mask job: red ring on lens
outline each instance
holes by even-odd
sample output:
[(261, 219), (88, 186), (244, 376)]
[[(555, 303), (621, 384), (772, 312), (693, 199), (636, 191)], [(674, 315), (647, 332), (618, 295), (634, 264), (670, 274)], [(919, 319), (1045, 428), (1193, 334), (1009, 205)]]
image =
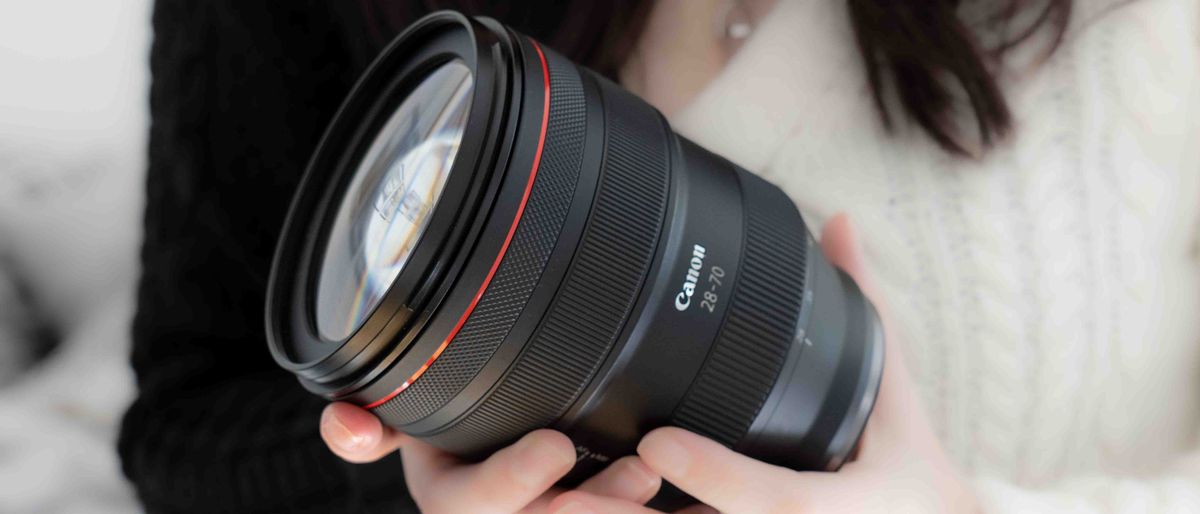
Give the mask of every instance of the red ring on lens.
[(439, 345), (430, 358), (396, 389), (382, 398), (368, 404), (363, 408), (370, 409), (380, 406), (398, 395), (414, 383), (442, 354), (462, 328), (484, 294), (497, 270), (512, 240), (529, 198), (539, 168), (547, 130), (550, 100), (550, 81), (547, 62), (544, 54), (538, 43), (530, 39), (531, 43), (538, 55), (542, 66), (544, 91), (543, 114), (538, 143), (531, 170), (516, 214), (498, 254), (490, 269), (472, 300), (444, 341)]

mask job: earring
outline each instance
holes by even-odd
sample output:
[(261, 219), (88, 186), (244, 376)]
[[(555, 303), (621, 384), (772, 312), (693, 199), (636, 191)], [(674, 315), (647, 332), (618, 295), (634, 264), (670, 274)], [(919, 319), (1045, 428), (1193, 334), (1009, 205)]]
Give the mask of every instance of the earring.
[(754, 32), (754, 26), (750, 11), (745, 4), (744, 0), (731, 0), (726, 3), (721, 16), (717, 18), (719, 22), (717, 32), (722, 40), (727, 40), (735, 43), (739, 43), (748, 38)]

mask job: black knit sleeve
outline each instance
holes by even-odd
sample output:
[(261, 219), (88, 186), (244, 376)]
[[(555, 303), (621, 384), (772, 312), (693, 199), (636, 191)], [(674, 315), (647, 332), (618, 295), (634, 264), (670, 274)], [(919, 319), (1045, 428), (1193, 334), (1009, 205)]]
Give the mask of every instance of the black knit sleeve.
[(139, 395), (125, 416), (118, 443), (123, 468), (149, 512), (403, 512), (412, 508), (396, 456), (366, 467), (344, 463), (323, 446), (316, 427), (323, 401), (304, 392), (292, 376), (277, 368), (266, 349), (263, 321), (265, 287), (273, 248), (291, 195), (318, 137), (366, 59), (330, 6), (357, 2), (298, 0), (277, 3), (234, 0), (159, 0), (153, 15), (151, 123), (142, 267), (133, 332), (132, 364), (138, 380)]

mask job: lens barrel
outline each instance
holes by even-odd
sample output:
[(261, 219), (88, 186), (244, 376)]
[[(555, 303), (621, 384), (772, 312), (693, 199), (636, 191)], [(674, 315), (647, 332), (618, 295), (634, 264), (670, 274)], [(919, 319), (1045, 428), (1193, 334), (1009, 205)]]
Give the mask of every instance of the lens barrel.
[[(614, 458), (633, 452), (640, 437), (653, 428), (676, 424), (758, 459), (802, 470), (837, 470), (856, 446), (875, 399), (883, 367), (883, 334), (877, 314), (851, 279), (827, 264), (796, 207), (779, 188), (673, 133), (663, 116), (633, 94), (494, 21), (443, 11), (418, 21), (383, 52), (351, 93), (317, 149), (294, 200), (275, 257), (268, 294), (267, 325), (271, 354), (313, 393), (366, 406), (387, 424), (468, 459), (481, 457), (535, 429), (549, 426), (566, 432), (575, 443), (579, 459), (572, 478), (590, 475)], [(395, 110), (431, 71), (453, 60), (469, 67), (474, 83), (462, 139), (438, 201), (396, 279), (351, 335), (338, 341), (325, 338), (315, 323), (315, 275), (328, 248), (331, 221), (368, 147)]]

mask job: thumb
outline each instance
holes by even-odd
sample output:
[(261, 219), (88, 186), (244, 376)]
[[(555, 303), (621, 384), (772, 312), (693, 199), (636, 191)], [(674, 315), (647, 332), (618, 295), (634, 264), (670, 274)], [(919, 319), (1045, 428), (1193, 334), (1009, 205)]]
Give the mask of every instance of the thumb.
[(326, 406), (321, 415), (319, 428), (322, 438), (332, 452), (348, 462), (362, 463), (375, 461), (395, 451), (410, 438), (394, 429), (383, 425), (374, 415), (358, 406), (342, 402), (335, 402)]

